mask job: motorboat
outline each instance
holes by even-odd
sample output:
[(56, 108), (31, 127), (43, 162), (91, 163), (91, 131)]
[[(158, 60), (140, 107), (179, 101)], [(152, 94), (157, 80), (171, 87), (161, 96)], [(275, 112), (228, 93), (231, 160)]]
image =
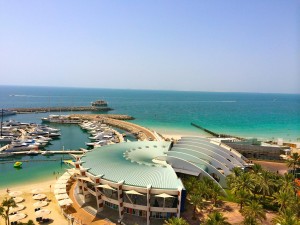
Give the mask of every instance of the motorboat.
[(40, 152), (36, 150), (31, 150), (26, 153), (28, 155), (34, 156), (39, 154)]
[(45, 152), (44, 150), (41, 154), (45, 156), (51, 156), (55, 154), (51, 151), (47, 150)]
[(14, 154), (9, 152), (0, 152), (0, 158), (5, 158), (14, 156)]
[(31, 145), (26, 143), (20, 142), (12, 142), (12, 143), (8, 145), (8, 148), (4, 151), (7, 152), (13, 152), (24, 151), (28, 151), (34, 149), (38, 148), (37, 147), (36, 145)]
[(90, 147), (95, 147), (93, 146), (98, 145), (102, 146), (107, 144), (107, 141), (105, 140), (101, 140), (97, 142), (93, 142), (85, 143), (85, 144)]

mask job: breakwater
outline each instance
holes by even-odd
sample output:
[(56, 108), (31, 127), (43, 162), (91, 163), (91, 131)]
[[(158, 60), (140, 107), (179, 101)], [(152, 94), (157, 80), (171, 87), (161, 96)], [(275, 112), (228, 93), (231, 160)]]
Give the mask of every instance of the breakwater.
[(239, 140), (246, 140), (243, 138), (239, 137), (226, 134), (219, 134), (203, 127), (194, 123), (191, 123), (191, 125), (204, 131), (207, 133), (208, 133), (214, 137), (225, 138), (235, 138)]
[(19, 114), (26, 113), (39, 113), (52, 112), (56, 112), (75, 111), (109, 111), (113, 110), (112, 108), (108, 107), (102, 107), (84, 106), (74, 106), (72, 107), (43, 107), (25, 108), (12, 108), (6, 109), (12, 111), (13, 111)]

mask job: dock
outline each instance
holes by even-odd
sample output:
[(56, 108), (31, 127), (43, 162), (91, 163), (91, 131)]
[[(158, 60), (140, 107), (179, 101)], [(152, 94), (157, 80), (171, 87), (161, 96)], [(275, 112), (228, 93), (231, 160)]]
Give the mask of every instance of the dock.
[(19, 114), (32, 113), (37, 113), (56, 112), (77, 111), (95, 111), (93, 112), (102, 111), (109, 111), (113, 110), (112, 108), (108, 107), (103, 107), (85, 106), (68, 106), (66, 107), (43, 107), (25, 108), (12, 108), (6, 109), (12, 111), (13, 111)]
[(207, 133), (213, 136), (213, 137), (222, 138), (235, 138), (239, 140), (246, 140), (243, 138), (239, 137), (226, 134), (219, 134), (203, 127), (192, 122), (191, 125), (197, 128), (202, 130)]

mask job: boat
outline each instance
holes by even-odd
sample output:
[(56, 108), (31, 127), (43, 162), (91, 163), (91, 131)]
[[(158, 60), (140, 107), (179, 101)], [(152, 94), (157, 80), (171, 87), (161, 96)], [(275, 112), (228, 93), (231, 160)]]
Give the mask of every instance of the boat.
[(102, 145), (107, 145), (107, 141), (105, 140), (101, 140), (97, 142), (91, 142), (87, 143), (87, 141), (85, 144), (90, 147), (95, 147), (97, 145), (104, 146)]
[(4, 116), (16, 115), (16, 112), (14, 111), (3, 109), (1, 111), (1, 115)]
[(22, 162), (17, 161), (17, 162), (14, 163), (14, 167), (17, 168), (23, 167), (22, 166)]
[(45, 156), (51, 156), (55, 154), (51, 151), (47, 150), (45, 152), (44, 150), (41, 154)]
[(50, 115), (47, 117), (42, 118), (42, 122), (58, 123), (73, 124), (77, 124), (81, 123), (81, 119), (78, 117), (66, 115)]
[(0, 158), (5, 158), (14, 156), (14, 153), (6, 152), (0, 152)]
[(106, 101), (102, 100), (96, 100), (94, 103), (93, 101), (91, 105), (94, 107), (107, 107), (107, 105), (108, 105)]
[(12, 142), (12, 143), (8, 145), (7, 150), (6, 148), (5, 152), (10, 152), (27, 151), (32, 150), (37, 148), (37, 146), (36, 145), (32, 145), (21, 142), (19, 142), (15, 141), (17, 142)]
[(34, 156), (39, 154), (39, 151), (35, 150), (31, 150), (26, 153), (28, 155)]

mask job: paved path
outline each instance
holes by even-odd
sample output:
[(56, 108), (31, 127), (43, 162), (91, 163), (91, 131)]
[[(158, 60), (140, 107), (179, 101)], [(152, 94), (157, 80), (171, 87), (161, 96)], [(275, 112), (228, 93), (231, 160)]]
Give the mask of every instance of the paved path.
[(72, 215), (76, 220), (81, 222), (82, 225), (106, 225), (113, 224), (115, 223), (110, 223), (106, 220), (103, 218), (98, 218), (91, 214), (87, 212), (83, 209), (81, 207), (77, 202), (73, 195), (74, 191), (75, 193), (76, 181), (72, 186), (69, 192), (70, 193), (69, 196), (70, 198), (73, 202), (72, 206), (70, 209), (70, 211)]

